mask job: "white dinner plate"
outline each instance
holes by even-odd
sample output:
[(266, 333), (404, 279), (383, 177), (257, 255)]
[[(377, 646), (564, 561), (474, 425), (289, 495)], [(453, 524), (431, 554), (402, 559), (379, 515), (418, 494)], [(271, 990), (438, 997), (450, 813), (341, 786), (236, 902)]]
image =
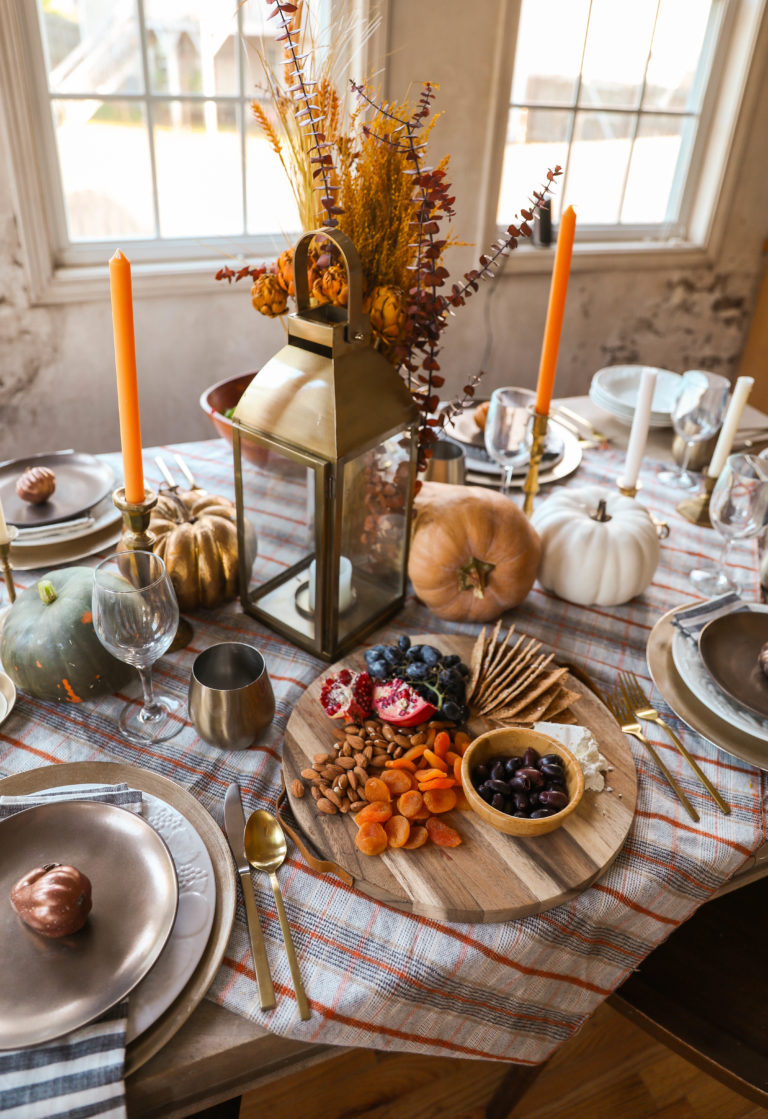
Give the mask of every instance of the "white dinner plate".
[[(672, 643), (672, 654), (674, 665), (682, 680), (704, 705), (717, 716), (728, 721), (741, 730), (768, 743), (768, 720), (762, 719), (734, 701), (719, 687), (702, 660), (697, 641), (686, 637), (676, 626)], [(751, 602), (749, 610), (761, 613), (768, 613), (768, 606)]]
[[(152, 794), (142, 792), (142, 816), (161, 837), (170, 851), (176, 870), (178, 882), (178, 909), (171, 935), (153, 968), (131, 993), (126, 1040), (131, 1041), (156, 1021), (183, 990), (198, 964), (207, 944), (214, 918), (216, 893), (213, 865), (205, 845), (193, 826), (180, 812)], [(102, 786), (72, 785), (64, 789), (50, 790), (76, 792)]]
[(617, 365), (603, 368), (595, 373), (591, 382), (589, 394), (592, 401), (621, 420), (631, 424), (643, 373), (646, 368), (655, 371), (657, 375), (649, 423), (651, 427), (666, 427), (671, 425), (671, 414), (679, 393), (681, 380), (680, 375), (667, 370), (639, 365)]

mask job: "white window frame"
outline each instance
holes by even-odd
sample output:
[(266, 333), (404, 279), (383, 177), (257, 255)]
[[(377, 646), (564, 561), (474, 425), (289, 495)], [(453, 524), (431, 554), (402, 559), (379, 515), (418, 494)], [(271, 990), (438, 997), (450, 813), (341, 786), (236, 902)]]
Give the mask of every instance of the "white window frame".
[[(768, 50), (767, 0), (725, 0), (724, 39), (713, 79), (719, 86), (716, 102), (707, 118), (702, 118), (700, 129), (707, 134), (697, 147), (696, 162), (688, 171), (696, 183), (687, 212), (688, 237), (668, 241), (579, 239), (575, 247), (572, 265), (573, 271), (593, 271), (617, 268), (699, 267), (712, 262), (721, 248), (739, 175), (738, 154), (747, 139), (748, 125), (760, 88), (761, 76), (753, 64), (757, 55), (758, 39), (762, 37), (763, 50)], [(496, 217), (507, 129), (516, 40), (522, 0), (502, 0), (502, 24), (496, 37), (492, 71), (494, 83), (485, 149), (486, 158), (479, 186), (480, 210), (477, 241), (488, 245), (499, 233)], [(505, 274), (551, 271), (551, 254), (531, 250), (513, 253), (506, 263)]]
[[(47, 82), (46, 64), (39, 26), (36, 0), (0, 0), (0, 114), (10, 159), (10, 170), (32, 304), (55, 304), (104, 298), (110, 242), (103, 242), (104, 263), (95, 263), (98, 251), (94, 243), (69, 243)], [(214, 284), (214, 274), (222, 264), (231, 261), (232, 248), (235, 243), (250, 263), (273, 259), (286, 247), (284, 238), (277, 234), (205, 238), (207, 255), (201, 254), (200, 239), (162, 238), (155, 240), (130, 239), (122, 246), (131, 259), (134, 284), (141, 293), (158, 296), (210, 291)], [(377, 59), (387, 34), (383, 20), (364, 48), (363, 72)], [(370, 0), (351, 0), (361, 25), (367, 21)], [(146, 93), (150, 100), (173, 100), (175, 95)], [(211, 99), (201, 95), (184, 95), (181, 100), (203, 102)], [(239, 94), (217, 100), (240, 103)]]
[[(714, 261), (725, 237), (739, 179), (739, 154), (743, 150), (762, 78), (754, 64), (759, 42), (760, 58), (768, 54), (768, 0), (727, 0), (728, 41), (719, 72), (720, 92), (699, 160), (698, 186), (689, 215), (690, 236), (685, 242), (578, 242), (571, 267), (575, 271), (700, 267)], [(52, 214), (50, 182), (58, 182), (58, 167), (49, 165), (56, 146), (39, 144), (40, 126), (52, 128), (48, 99), (40, 100), (46, 83), (34, 66), (45, 67), (40, 44), (37, 59), (31, 57), (29, 25), (24, 21), (37, 19), (33, 0), (0, 0), (0, 123), (4, 128), (31, 303), (56, 304), (104, 298), (107, 265), (65, 265), (57, 256), (57, 231)], [(521, 0), (500, 0), (500, 26), (494, 30), (490, 70), (492, 86), (482, 167), (476, 181), (475, 244), (489, 245), (497, 235), (496, 216), (507, 123), (515, 40)], [(136, 290), (143, 295), (159, 296), (211, 292), (212, 275), (222, 262), (215, 254), (200, 260), (199, 244), (174, 242), (174, 259), (168, 259), (168, 241), (155, 252), (149, 251), (133, 267)], [(363, 15), (375, 11), (381, 22), (366, 47), (365, 72), (382, 72), (389, 43), (389, 0), (355, 0)], [(551, 271), (551, 255), (525, 245), (508, 258), (505, 275)], [(285, 246), (271, 238), (252, 238), (242, 241), (251, 261), (271, 258)]]

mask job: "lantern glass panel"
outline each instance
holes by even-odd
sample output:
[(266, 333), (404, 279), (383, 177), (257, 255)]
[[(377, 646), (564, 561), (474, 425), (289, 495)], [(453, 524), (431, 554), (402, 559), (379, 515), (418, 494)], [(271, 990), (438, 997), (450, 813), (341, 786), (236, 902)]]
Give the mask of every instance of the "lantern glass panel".
[(315, 557), (315, 469), (271, 447), (264, 447), (244, 437), (242, 442), (241, 469), (244, 517), (254, 528), (259, 550), (250, 572), (247, 591), (249, 600), (284, 625), (290, 626), (309, 638), (313, 638), (315, 629), (309, 600), (310, 565)]
[[(407, 520), (406, 514), (411, 468), (409, 435), (401, 432), (344, 464), (342, 479), (342, 503), (338, 514), (340, 518), (339, 638), (340, 642), (365, 619), (371, 618), (386, 610), (404, 591)], [(345, 589), (345, 571), (350, 569), (355, 609), (349, 609)]]

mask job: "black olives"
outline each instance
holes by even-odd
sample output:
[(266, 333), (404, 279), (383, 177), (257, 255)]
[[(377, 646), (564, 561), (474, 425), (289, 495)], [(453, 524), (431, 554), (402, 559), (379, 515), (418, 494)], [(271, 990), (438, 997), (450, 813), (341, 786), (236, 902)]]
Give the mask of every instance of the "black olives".
[(493, 756), (471, 770), (471, 779), (474, 787), (485, 802), (502, 812), (519, 818), (540, 819), (554, 815), (564, 809), (570, 801), (566, 786), (566, 771), (561, 757), (556, 754), (548, 754), (541, 757), (535, 749), (529, 747), (522, 757)]

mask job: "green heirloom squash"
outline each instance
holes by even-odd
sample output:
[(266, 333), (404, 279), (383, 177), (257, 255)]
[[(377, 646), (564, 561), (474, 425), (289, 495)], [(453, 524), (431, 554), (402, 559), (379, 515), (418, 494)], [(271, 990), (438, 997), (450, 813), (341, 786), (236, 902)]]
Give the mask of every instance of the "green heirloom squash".
[(114, 692), (132, 678), (133, 671), (129, 666), (113, 657), (99, 641), (92, 623), (92, 602), (93, 570), (86, 567), (69, 567), (52, 572), (21, 593), (6, 616), (0, 639), (0, 660), (5, 671), (20, 690), (39, 698), (78, 703), (100, 694)]

